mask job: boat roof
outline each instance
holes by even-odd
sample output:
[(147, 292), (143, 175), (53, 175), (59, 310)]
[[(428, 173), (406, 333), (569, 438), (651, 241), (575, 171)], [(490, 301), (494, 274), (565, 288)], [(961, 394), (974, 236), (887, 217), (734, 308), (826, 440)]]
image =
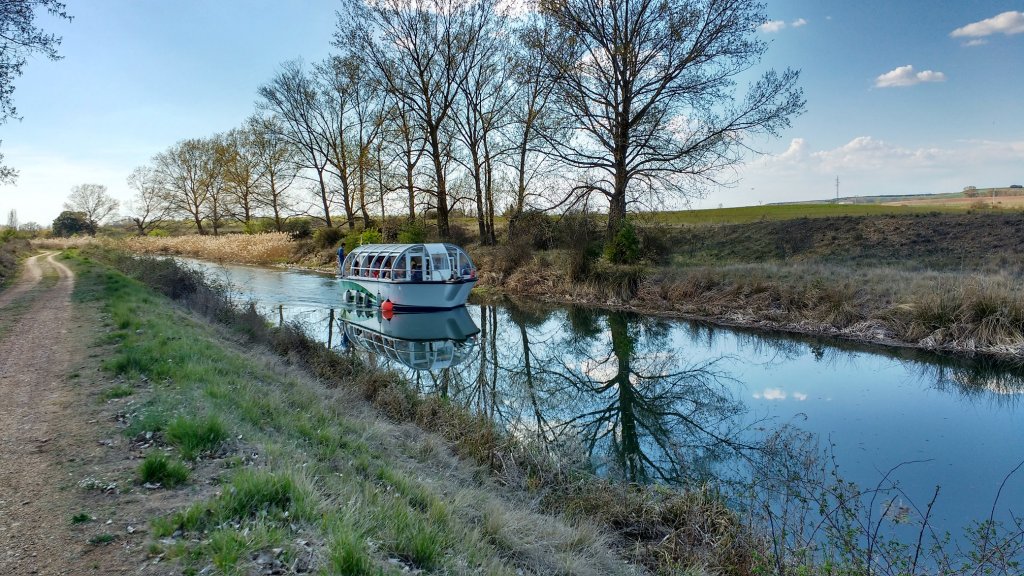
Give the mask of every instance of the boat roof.
[(410, 243), (406, 244), (392, 243), (387, 244), (368, 244), (362, 245), (354, 249), (351, 254), (367, 253), (382, 254), (399, 254), (413, 248), (422, 248), (428, 253), (447, 253), (448, 249), (453, 248), (461, 252), (465, 252), (462, 248), (452, 244), (444, 243)]

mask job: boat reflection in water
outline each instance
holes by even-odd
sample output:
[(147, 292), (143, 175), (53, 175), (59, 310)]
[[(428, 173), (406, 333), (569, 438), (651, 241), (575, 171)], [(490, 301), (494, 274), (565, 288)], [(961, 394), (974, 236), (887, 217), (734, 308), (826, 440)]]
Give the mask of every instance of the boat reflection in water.
[(452, 367), (465, 361), (473, 352), (476, 346), (476, 336), (480, 331), (465, 307), (442, 311), (391, 315), (387, 318), (376, 308), (344, 308), (340, 310), (337, 320), (344, 336), (343, 343), (392, 361), (398, 362), (414, 370), (437, 370)]

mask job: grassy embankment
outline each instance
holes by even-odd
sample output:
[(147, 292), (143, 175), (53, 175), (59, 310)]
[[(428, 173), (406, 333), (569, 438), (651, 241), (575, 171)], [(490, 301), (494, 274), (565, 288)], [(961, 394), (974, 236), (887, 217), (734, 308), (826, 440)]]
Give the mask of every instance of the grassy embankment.
[(651, 259), (641, 266), (612, 266), (599, 261), (571, 284), (563, 282), (563, 271), (573, 269), (573, 248), (537, 252), (511, 271), (503, 265), (509, 254), (501, 249), (476, 251), (485, 283), (508, 294), (631, 308), (652, 313), (704, 318), (729, 324), (838, 336), (889, 344), (959, 352), (980, 352), (1013, 358), (1024, 354), (1024, 289), (1019, 281), (1024, 265), (1024, 214), (1010, 212), (964, 213), (873, 216), (827, 216), (708, 225), (650, 226), (643, 234), (659, 247), (649, 252)]
[[(110, 326), (101, 343), (111, 348), (103, 366), (125, 382), (103, 393), (104, 400), (130, 395), (137, 410), (124, 416), (126, 436), (152, 433), (155, 442), (137, 468), (136, 484), (160, 482), (163, 502), (177, 502), (176, 510), (152, 519), (150, 555), (176, 561), (187, 574), (211, 566), (223, 573), (245, 573), (281, 565), (334, 574), (399, 574), (406, 570), (453, 574), (587, 574), (646, 573), (648, 569), (677, 573), (706, 568), (717, 573), (750, 574), (754, 560), (753, 541), (737, 516), (707, 493), (674, 494), (654, 489), (619, 487), (574, 473), (567, 463), (503, 437), (491, 425), (436, 398), (418, 398), (398, 376), (367, 369), (354, 356), (337, 356), (290, 327), (272, 329), (251, 310), (233, 310), (221, 294), (169, 261), (138, 261), (92, 250), (92, 256), (113, 262), (220, 324), (215, 326), (176, 307), (138, 282), (87, 258), (74, 261), (80, 277), (75, 295), (81, 303), (100, 307)], [(392, 422), (383, 421), (357, 397), (365, 398)]]

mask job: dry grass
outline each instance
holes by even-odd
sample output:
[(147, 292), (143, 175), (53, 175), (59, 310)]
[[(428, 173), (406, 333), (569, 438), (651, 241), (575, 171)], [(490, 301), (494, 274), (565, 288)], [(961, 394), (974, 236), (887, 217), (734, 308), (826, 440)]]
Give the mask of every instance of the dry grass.
[(64, 238), (59, 237), (34, 239), (30, 241), (34, 247), (44, 249), (56, 249), (60, 250), (72, 248), (81, 248), (86, 246), (99, 245), (107, 245), (111, 243), (110, 240), (102, 237), (88, 236), (76, 236), (72, 237)]
[(573, 284), (552, 271), (566, 268), (569, 255), (554, 251), (534, 254), (531, 260), (505, 278), (488, 272), (487, 256), (481, 257), (481, 286), (486, 291), (495, 290), (549, 301), (629, 308), (652, 314), (703, 318), (728, 324), (820, 334), (888, 344), (896, 343), (928, 349), (1019, 358), (1024, 356), (1024, 286), (1015, 274), (906, 271), (887, 267), (862, 268), (816, 263), (765, 263), (653, 268), (637, 279), (630, 270), (605, 264), (586, 282)]
[(131, 237), (122, 241), (122, 246), (130, 252), (144, 254), (162, 254), (187, 256), (217, 261), (225, 261), (249, 264), (275, 264), (290, 261), (294, 255), (294, 244), (288, 234), (273, 232), (253, 235), (234, 234), (217, 236), (194, 235), (171, 237)]

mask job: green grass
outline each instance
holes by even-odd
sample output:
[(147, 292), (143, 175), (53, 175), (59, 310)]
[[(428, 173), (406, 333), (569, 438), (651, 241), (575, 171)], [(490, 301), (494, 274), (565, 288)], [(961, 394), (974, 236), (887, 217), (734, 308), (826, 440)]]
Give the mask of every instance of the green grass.
[(81, 524), (91, 522), (95, 519), (88, 513), (82, 512), (76, 514), (71, 518), (71, 522), (73, 525), (77, 524)]
[(927, 206), (889, 206), (878, 204), (844, 204), (824, 203), (822, 204), (787, 204), (660, 212), (654, 213), (642, 213), (637, 218), (642, 222), (654, 222), (662, 224), (679, 225), (730, 224), (746, 223), (766, 220), (770, 221), (809, 218), (848, 216), (911, 215), (943, 212), (958, 213), (965, 212), (968, 208)]
[(106, 401), (127, 397), (132, 395), (134, 391), (131, 387), (124, 384), (118, 384), (104, 391), (100, 396), (101, 400)]
[(159, 484), (168, 487), (174, 487), (185, 483), (189, 479), (190, 471), (184, 464), (170, 459), (167, 455), (158, 452), (154, 452), (147, 455), (143, 462), (139, 465), (138, 474), (140, 483)]
[(116, 539), (115, 535), (108, 533), (102, 533), (104, 534), (96, 535), (89, 539), (89, 543), (95, 545), (105, 545), (111, 543)]
[(202, 418), (189, 418), (182, 416), (177, 417), (167, 425), (165, 436), (168, 441), (179, 449), (184, 459), (191, 460), (204, 453), (215, 451), (229, 436), (226, 427), (217, 415), (210, 415)]
[[(223, 482), (213, 497), (150, 521), (153, 537), (163, 538), (181, 529), (187, 536), (162, 549), (186, 574), (212, 564), (219, 573), (249, 573), (253, 556), (262, 550), (281, 548), (284, 558), (297, 558), (295, 530), (309, 542), (322, 542), (323, 569), (329, 573), (400, 574), (388, 558), (399, 558), (407, 567), (449, 573), (514, 575), (515, 565), (473, 529), (470, 504), (452, 504), (433, 486), (414, 479), (400, 462), (417, 460), (388, 446), (375, 421), (349, 416), (330, 391), (276, 371), (266, 362), (221, 342), (222, 331), (185, 314), (138, 283), (91, 262), (74, 261), (79, 276), (75, 296), (79, 302), (99, 304), (118, 337), (101, 342), (111, 351), (104, 365), (107, 371), (129, 379), (146, 376), (154, 385), (136, 389), (138, 410), (126, 430), (130, 437), (149, 430), (181, 450), (183, 457), (207, 453), (218, 459), (217, 448), (229, 435), (243, 437), (243, 454), (259, 456), (240, 460), (236, 454), (224, 455), (218, 474)], [(164, 464), (142, 464), (158, 470)]]

